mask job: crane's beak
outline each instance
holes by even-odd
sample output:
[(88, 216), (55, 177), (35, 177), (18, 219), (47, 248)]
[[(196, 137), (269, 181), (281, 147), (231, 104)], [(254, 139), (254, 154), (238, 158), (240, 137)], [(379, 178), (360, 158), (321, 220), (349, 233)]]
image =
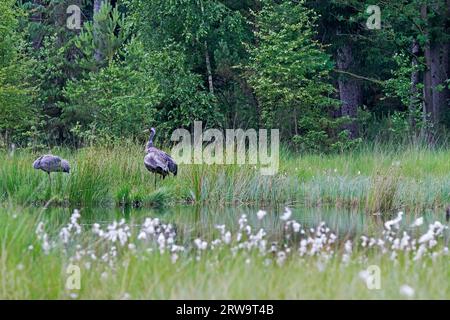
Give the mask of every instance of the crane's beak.
[(149, 129), (145, 129), (144, 131), (143, 129), (143, 133), (146, 133), (150, 131)]

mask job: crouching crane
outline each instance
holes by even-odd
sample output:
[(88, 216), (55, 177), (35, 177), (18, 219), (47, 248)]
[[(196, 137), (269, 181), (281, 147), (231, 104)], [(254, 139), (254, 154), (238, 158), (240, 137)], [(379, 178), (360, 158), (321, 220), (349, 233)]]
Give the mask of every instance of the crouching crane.
[(177, 164), (168, 154), (161, 150), (153, 146), (153, 139), (155, 135), (155, 129), (151, 127), (150, 132), (150, 137), (145, 150), (147, 155), (144, 158), (144, 164), (147, 169), (155, 175), (154, 177), (155, 187), (156, 189), (156, 174), (162, 176), (163, 181), (168, 174), (171, 173), (175, 176), (177, 175)]
[(67, 160), (61, 159), (60, 157), (52, 155), (43, 155), (34, 161), (33, 166), (33, 168), (37, 170), (41, 170), (47, 173), (50, 181), (51, 182), (50, 172), (57, 172), (70, 173), (70, 166)]

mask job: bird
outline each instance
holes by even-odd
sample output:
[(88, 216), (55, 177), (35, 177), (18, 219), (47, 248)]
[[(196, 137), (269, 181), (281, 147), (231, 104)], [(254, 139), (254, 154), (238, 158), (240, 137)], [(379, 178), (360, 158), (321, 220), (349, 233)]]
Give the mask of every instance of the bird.
[(50, 183), (51, 181), (50, 172), (57, 172), (70, 173), (70, 166), (68, 161), (60, 158), (60, 157), (49, 154), (45, 155), (41, 156), (33, 162), (33, 168), (37, 170), (41, 170), (47, 173), (49, 177)]
[(146, 155), (144, 158), (144, 164), (147, 169), (154, 174), (155, 187), (156, 189), (156, 174), (161, 175), (164, 181), (165, 177), (171, 173), (176, 177), (178, 168), (177, 164), (167, 153), (153, 146), (153, 139), (156, 132), (155, 128), (150, 128), (150, 137), (145, 149)]

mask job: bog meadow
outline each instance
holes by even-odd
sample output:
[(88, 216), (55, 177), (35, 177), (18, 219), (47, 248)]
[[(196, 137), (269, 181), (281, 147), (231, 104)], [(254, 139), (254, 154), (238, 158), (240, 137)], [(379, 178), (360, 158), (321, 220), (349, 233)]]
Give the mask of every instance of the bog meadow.
[[(225, 0), (4, 0), (0, 2), (0, 299), (450, 299), (449, 227), (450, 213), (450, 126), (449, 1), (421, 0), (387, 2), (344, 0), (319, 1)], [(175, 132), (193, 133), (198, 122), (205, 133), (200, 141), (189, 135), (182, 138), (194, 151), (184, 161), (176, 151)], [(268, 173), (252, 145), (269, 152), (274, 171)], [(225, 144), (222, 134), (233, 129), (244, 134)], [(231, 149), (237, 157), (221, 159)], [(262, 134), (271, 138), (262, 143)]]

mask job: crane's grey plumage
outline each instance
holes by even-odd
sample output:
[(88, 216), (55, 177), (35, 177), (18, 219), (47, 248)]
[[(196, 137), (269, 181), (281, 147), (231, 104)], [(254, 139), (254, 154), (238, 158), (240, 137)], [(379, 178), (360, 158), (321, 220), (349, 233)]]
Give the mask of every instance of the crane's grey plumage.
[(59, 172), (70, 173), (70, 166), (67, 160), (61, 159), (60, 157), (52, 155), (43, 155), (34, 161), (33, 166), (34, 169), (41, 170), (47, 173), (48, 173), (50, 179), (50, 173), (53, 172)]
[(155, 174), (155, 186), (156, 184), (156, 174), (160, 174), (163, 179), (170, 173), (177, 175), (177, 165), (175, 161), (166, 153), (164, 151), (160, 150), (153, 146), (153, 140), (155, 133), (155, 129), (151, 128), (150, 137), (145, 150), (147, 155), (144, 158), (144, 164), (147, 169), (151, 172)]

